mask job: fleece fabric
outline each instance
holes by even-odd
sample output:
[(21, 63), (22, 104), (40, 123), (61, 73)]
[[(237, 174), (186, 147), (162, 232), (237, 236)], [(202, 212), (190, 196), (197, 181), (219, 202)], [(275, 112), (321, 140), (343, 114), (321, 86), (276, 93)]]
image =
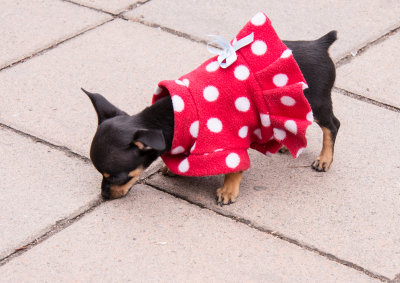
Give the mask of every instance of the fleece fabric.
[(153, 96), (153, 103), (170, 94), (173, 105), (175, 122), (172, 149), (161, 157), (172, 173), (187, 176), (199, 176), (223, 174), (245, 170), (251, 167), (247, 149), (252, 148), (266, 155), (276, 153), (282, 146), (286, 146), (295, 159), (307, 145), (305, 134), (307, 127), (312, 123), (313, 118), (310, 106), (303, 93), (307, 85), (301, 72), (289, 49), (281, 41), (274, 30), (270, 21), (264, 13), (259, 12), (244, 27), (232, 42), (236, 42), (254, 32), (254, 42), (236, 51), (238, 58), (232, 65), (224, 69), (220, 67), (216, 57), (210, 59), (191, 72), (175, 80), (162, 81), (158, 85)]

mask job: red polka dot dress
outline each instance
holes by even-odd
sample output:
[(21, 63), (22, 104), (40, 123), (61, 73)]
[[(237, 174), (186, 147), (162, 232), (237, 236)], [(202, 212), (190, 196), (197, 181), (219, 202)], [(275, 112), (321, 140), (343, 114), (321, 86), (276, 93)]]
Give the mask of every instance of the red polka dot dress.
[(163, 81), (158, 84), (153, 97), (153, 103), (164, 96), (170, 95), (172, 100), (175, 120), (172, 149), (161, 157), (172, 173), (188, 176), (199, 176), (223, 174), (245, 170), (251, 166), (247, 151), (250, 147), (266, 155), (276, 153), (284, 144), (295, 159), (307, 145), (305, 136), (306, 130), (313, 120), (311, 109), (302, 91), (308, 86), (290, 50), (282, 43), (265, 14), (260, 12), (253, 17), (239, 33), (233, 42), (254, 33), (253, 42), (237, 51), (237, 60), (227, 68), (221, 68), (216, 57), (210, 59), (193, 71), (174, 81)]

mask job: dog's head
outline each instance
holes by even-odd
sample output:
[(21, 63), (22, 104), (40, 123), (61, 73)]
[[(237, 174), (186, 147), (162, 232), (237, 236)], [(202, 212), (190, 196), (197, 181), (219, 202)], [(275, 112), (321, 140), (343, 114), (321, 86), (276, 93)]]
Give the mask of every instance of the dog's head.
[(95, 167), (103, 176), (101, 188), (101, 195), (107, 199), (124, 197), (138, 179), (140, 175), (159, 155), (165, 148), (165, 142), (162, 130), (146, 129), (138, 116), (131, 116), (116, 107), (99, 94), (91, 93), (82, 89), (89, 97), (96, 111), (98, 118), (98, 127), (92, 142), (90, 152), (90, 157)]

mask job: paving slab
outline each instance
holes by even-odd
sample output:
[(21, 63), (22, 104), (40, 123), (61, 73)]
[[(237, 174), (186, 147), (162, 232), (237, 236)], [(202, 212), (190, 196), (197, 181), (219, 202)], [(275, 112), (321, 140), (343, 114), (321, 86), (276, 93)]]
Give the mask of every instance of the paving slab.
[(73, 2), (89, 7), (95, 8), (98, 9), (115, 14), (117, 14), (130, 8), (131, 7), (137, 7), (141, 5), (146, 0), (74, 0)]
[(400, 33), (398, 32), (388, 38), (383, 42), (370, 48), (362, 54), (350, 61), (351, 63), (343, 65), (337, 69), (337, 86), (372, 99), (400, 108), (400, 84), (398, 72), (400, 64), (400, 51), (398, 47), (400, 40)]
[(0, 220), (0, 258), (4, 257), (17, 248), (28, 243), (49, 229), (56, 221), (83, 211), (88, 205), (99, 197), (99, 181), (98, 174), (91, 165), (76, 158), (69, 157), (64, 153), (0, 127), (0, 155), (2, 159), (0, 163), (0, 176), (1, 184), (0, 205), (1, 209)]
[(20, 0), (10, 1), (1, 0), (0, 23), (0, 33), (2, 37), (0, 43), (0, 68), (1, 68), (29, 56), (38, 51), (54, 45), (63, 40), (101, 23), (111, 18), (111, 16), (85, 8), (79, 7), (70, 3), (59, 1), (44, 0), (36, 1), (24, 1)]
[(294, 160), (288, 155), (275, 155), (271, 159), (251, 150), (252, 168), (244, 174), (240, 195), (237, 203), (221, 208), (215, 205), (215, 190), (222, 185), (223, 176), (196, 178), (187, 178), (179, 177), (171, 178), (155, 175), (148, 180), (149, 184), (226, 214), (248, 220), (256, 225), (279, 233), (388, 277), (393, 279), (400, 269), (400, 154), (395, 145), (400, 144), (400, 127), (393, 127), (400, 118), (400, 114), (390, 111), (338, 94), (333, 94), (335, 111), (342, 124), (337, 139), (334, 161), (330, 171), (326, 173), (319, 173), (312, 170), (310, 165), (319, 152), (322, 142), (322, 133), (316, 125), (308, 131), (309, 146), (298, 160)]
[(3, 282), (71, 282), (76, 280), (86, 282), (166, 282), (225, 282), (229, 281), (240, 282), (310, 282), (309, 280), (316, 282), (378, 282), (360, 272), (337, 263), (234, 221), (170, 196), (161, 192), (142, 185), (136, 185), (127, 198), (104, 203), (80, 220), (21, 256), (0, 267)]
[(132, 115), (150, 104), (154, 89), (159, 80), (175, 79), (199, 65), (209, 56), (205, 46), (140, 24), (117, 19), (71, 40), (44, 54), (14, 67), (0, 72), (0, 121), (21, 130), (57, 144), (62, 144), (87, 157), (92, 138), (97, 126), (97, 117), (89, 99), (79, 88), (83, 87), (89, 91), (102, 93), (113, 103)]
[(219, 34), (230, 40), (234, 37), (246, 22), (259, 11), (263, 11), (268, 15), (281, 38), (290, 40), (309, 39), (315, 39), (334, 29), (338, 31), (339, 40), (331, 49), (331, 54), (337, 59), (373, 40), (392, 29), (400, 25), (399, 15), (400, 11), (400, 1), (369, 0), (367, 5), (362, 1), (349, 1), (343, 0), (333, 1), (271, 0), (267, 1), (263, 0), (244, 1), (238, 0), (228, 0), (218, 1), (218, 5), (212, 0), (179, 0), (173, 1), (153, 0), (145, 5), (126, 14), (127, 18), (138, 19), (157, 24), (180, 31), (211, 42), (207, 35), (214, 34)]

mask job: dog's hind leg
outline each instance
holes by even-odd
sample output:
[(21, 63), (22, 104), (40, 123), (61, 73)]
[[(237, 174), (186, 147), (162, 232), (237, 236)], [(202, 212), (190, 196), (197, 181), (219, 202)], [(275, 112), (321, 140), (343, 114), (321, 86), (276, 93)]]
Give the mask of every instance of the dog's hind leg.
[(332, 113), (328, 117), (330, 118), (326, 120), (317, 120), (318, 124), (322, 130), (323, 134), (323, 138), (322, 149), (318, 158), (311, 164), (312, 168), (319, 172), (324, 172), (328, 171), (330, 167), (333, 160), (334, 146), (336, 138), (340, 125), (339, 121)]

